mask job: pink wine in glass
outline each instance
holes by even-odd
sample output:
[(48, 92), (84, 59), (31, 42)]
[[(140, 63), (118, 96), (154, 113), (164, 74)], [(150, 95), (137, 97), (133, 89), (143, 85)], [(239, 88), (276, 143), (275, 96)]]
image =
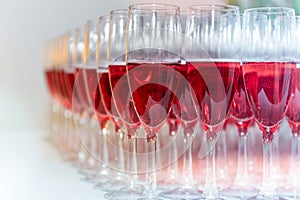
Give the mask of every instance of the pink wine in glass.
[(72, 109), (72, 102), (73, 90), (75, 78), (74, 73), (73, 71), (65, 71), (64, 74), (64, 85), (65, 89), (66, 105), (68, 109)]
[(296, 68), (295, 72), (293, 75), (294, 79), (294, 83), (293, 92), (286, 114), (288, 121), (293, 133), (297, 133), (299, 136), (300, 132), (300, 68)]
[[(113, 109), (112, 94), (110, 87), (109, 79), (108, 70), (106, 70), (104, 71), (98, 72), (99, 77), (99, 81), (100, 85), (99, 84), (100, 90), (100, 94), (102, 94), (102, 97), (106, 110), (111, 117), (112, 117), (112, 113)], [(113, 113), (116, 115), (116, 112)]]
[(249, 101), (251, 107), (256, 120), (260, 123), (257, 123), (262, 131), (264, 127), (271, 127), (273, 133), (277, 129), (280, 122), (283, 118), (285, 114), (292, 92), (292, 79), (296, 64), (287, 62), (247, 62), (243, 64), (243, 73), (244, 79)]
[(53, 69), (49, 69), (45, 71), (45, 76), (47, 84), (48, 90), (52, 98), (54, 98), (56, 94), (55, 93), (55, 87), (54, 79), (55, 71)]
[(129, 78), (128, 78), (131, 90), (134, 103), (136, 110), (141, 122), (152, 128), (159, 128), (168, 117), (173, 100), (179, 83), (177, 80), (186, 69), (184, 65), (182, 65), (178, 62), (173, 63), (130, 63), (127, 65)]
[(100, 90), (98, 85), (95, 92), (95, 97), (94, 102), (96, 114), (98, 121), (101, 127), (101, 128), (105, 128), (104, 127), (108, 119), (108, 117), (107, 117), (105, 109), (103, 104), (104, 104), (102, 97), (101, 93), (100, 95)]
[(191, 91), (192, 89), (196, 96), (196, 101), (195, 103), (199, 108), (201, 122), (205, 131), (212, 127), (217, 129), (213, 132), (217, 132), (222, 127), (224, 122), (227, 117), (231, 104), (237, 85), (240, 68), (240, 62), (222, 61), (218, 61), (214, 62), (210, 61), (197, 61), (193, 62), (187, 62), (188, 78), (189, 82), (191, 86)]
[(65, 101), (66, 101), (65, 95), (64, 80), (63, 75), (64, 77), (64, 71), (61, 69), (57, 70), (56, 71), (56, 83), (59, 99), (61, 104), (65, 107), (66, 105)]
[(127, 75), (126, 72), (126, 65), (122, 64), (123, 63), (117, 64), (117, 63), (108, 67), (109, 73), (109, 79), (111, 88), (111, 92), (113, 96), (114, 103), (119, 114), (114, 114), (114, 111), (113, 112), (114, 115), (120, 115), (127, 123), (132, 125), (134, 124), (138, 125), (139, 121), (138, 117), (135, 110), (129, 88)]
[(247, 97), (245, 88), (244, 83), (242, 68), (241, 69), (239, 75), (238, 83), (231, 107), (231, 115), (236, 125), (239, 129), (243, 129), (246, 132), (249, 125), (253, 119), (253, 114), (250, 107)]
[(79, 99), (80, 100), (83, 107), (89, 114), (93, 114), (94, 112), (94, 102), (97, 88), (98, 80), (96, 69), (88, 68), (84, 69), (80, 68), (81, 69), (76, 69), (76, 78), (77, 76), (76, 83), (76, 95)]

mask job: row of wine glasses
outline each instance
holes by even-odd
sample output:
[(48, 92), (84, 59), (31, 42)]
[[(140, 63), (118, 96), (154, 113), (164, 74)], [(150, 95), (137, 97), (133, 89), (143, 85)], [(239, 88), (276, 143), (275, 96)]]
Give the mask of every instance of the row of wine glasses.
[[(241, 198), (260, 199), (290, 197), (295, 198), (299, 196), (297, 180), (299, 176), (299, 145), (298, 141), (299, 123), (299, 87), (297, 62), (299, 58), (299, 31), (300, 20), (296, 17), (293, 9), (280, 7), (257, 8), (247, 9), (242, 16), (238, 7), (229, 5), (197, 5), (189, 7), (187, 13), (175, 5), (165, 4), (135, 4), (126, 9), (114, 10), (108, 15), (102, 16), (95, 22), (88, 20), (84, 27), (67, 33), (48, 42), (45, 48), (45, 72), (53, 106), (51, 138), (64, 157), (77, 167), (83, 176), (83, 180), (94, 184), (96, 188), (106, 191), (105, 197), (109, 199), (204, 199)], [(292, 131), (292, 148), (290, 178), (279, 177), (278, 171), (274, 173), (273, 168), (277, 168), (272, 155), (272, 142), (275, 137), (280, 144), (278, 133), (280, 125), (285, 116)], [(251, 183), (249, 172), (255, 168), (259, 168), (260, 162), (255, 162), (250, 170), (249, 163), (253, 163), (253, 158), (248, 159), (248, 129), (252, 130), (250, 137), (254, 142), (252, 150), (256, 148), (259, 141), (253, 130), (262, 132), (263, 154), (263, 169), (261, 186), (257, 183), (258, 179)], [(226, 179), (232, 179), (225, 173), (231, 165), (226, 156), (233, 152), (228, 150), (228, 140), (237, 137), (238, 145), (236, 171), (235, 178), (230, 185)], [(195, 168), (205, 174), (205, 183), (199, 183), (199, 177), (195, 178)], [(206, 158), (206, 169), (200, 165), (202, 158)], [(277, 184), (282, 178), (287, 184)], [(235, 136), (231, 135), (232, 130), (236, 130)], [(218, 160), (223, 155), (223, 161)]]

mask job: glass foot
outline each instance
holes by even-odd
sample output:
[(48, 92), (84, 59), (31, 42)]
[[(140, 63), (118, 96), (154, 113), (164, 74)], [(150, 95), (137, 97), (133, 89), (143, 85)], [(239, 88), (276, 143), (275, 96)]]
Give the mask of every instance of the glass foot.
[(129, 200), (127, 199), (133, 200), (137, 200), (142, 198), (142, 188), (140, 187), (138, 188), (121, 188), (120, 190), (116, 191), (112, 191), (104, 195), (104, 196), (106, 199), (115, 200)]
[(161, 196), (168, 199), (175, 199), (179, 200), (184, 199), (189, 200), (194, 199), (198, 199), (202, 197), (202, 191), (201, 191), (196, 188), (188, 187), (189, 188), (179, 187), (172, 190), (164, 192), (163, 192), (159, 195)]
[(299, 189), (292, 188), (288, 187), (290, 188), (277, 189), (279, 190), (279, 195), (284, 198), (287, 199), (300, 199), (300, 189), (298, 188)]
[(110, 181), (101, 182), (97, 182), (99, 183), (95, 184), (94, 189), (100, 189), (100, 190), (108, 192), (115, 191), (119, 190), (125, 186), (125, 183), (123, 178), (116, 178), (112, 179), (108, 180)]
[(236, 186), (232, 186), (230, 187), (223, 189), (225, 190), (220, 191), (221, 196), (227, 199), (235, 198), (240, 199), (247, 199), (256, 195), (259, 193), (259, 190), (253, 187), (246, 187)]
[(288, 200), (285, 198), (281, 197), (278, 195), (272, 195), (268, 196), (262, 195), (256, 195), (258, 196), (254, 196), (247, 199), (248, 200)]

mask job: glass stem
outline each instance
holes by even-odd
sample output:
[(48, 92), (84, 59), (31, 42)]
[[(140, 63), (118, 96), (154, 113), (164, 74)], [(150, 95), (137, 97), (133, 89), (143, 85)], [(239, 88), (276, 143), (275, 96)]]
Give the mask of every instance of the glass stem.
[[(274, 182), (275, 182), (272, 175), (273, 160), (272, 149), (272, 140), (268, 139), (264, 139), (263, 142), (263, 177), (262, 184), (260, 192), (261, 195), (266, 196), (273, 196), (275, 193)], [(266, 133), (267, 135), (272, 134), (270, 133)]]
[(157, 189), (156, 170), (156, 136), (149, 141), (147, 141), (147, 164), (148, 162), (147, 167), (148, 167), (146, 175), (146, 183), (144, 193), (144, 197), (149, 199), (154, 198), (158, 195), (157, 193)]
[(108, 136), (110, 131), (108, 125), (109, 127), (109, 123), (106, 123), (106, 127), (102, 129), (102, 138), (100, 142), (102, 142), (102, 148), (99, 149), (101, 155), (101, 151), (102, 153), (101, 158), (102, 162), (102, 168), (100, 172), (100, 175), (107, 175), (108, 173), (107, 165), (109, 161), (108, 144)]
[[(174, 162), (174, 164), (172, 164), (169, 166), (168, 167), (167, 175), (168, 179), (168, 181), (172, 182), (176, 181), (176, 179), (178, 176), (178, 166), (177, 162)], [(176, 135), (172, 135), (171, 138), (171, 150), (169, 152), (169, 163), (172, 163), (174, 160), (174, 158), (177, 158), (177, 146)]]
[(217, 138), (215, 133), (211, 132), (207, 133), (206, 134), (206, 146), (207, 150), (206, 163), (206, 180), (203, 192), (203, 196), (206, 198), (214, 198), (218, 196), (218, 192), (216, 182), (216, 173), (215, 154), (215, 150), (216, 138)]
[(194, 187), (193, 179), (192, 158), (192, 147), (193, 135), (191, 134), (184, 134), (184, 151), (183, 168), (183, 172), (184, 182), (182, 186), (185, 188), (190, 188)]
[(118, 129), (117, 137), (118, 143), (118, 147), (119, 149), (118, 154), (118, 158), (119, 172), (117, 174), (117, 179), (122, 179), (122, 175), (124, 174), (122, 174), (124, 171), (124, 153), (123, 149), (124, 139), (124, 133), (120, 130), (122, 129)]
[(299, 185), (298, 181), (299, 175), (299, 162), (298, 157), (299, 159), (299, 139), (297, 135), (298, 134), (292, 134), (292, 150), (290, 170), (290, 174), (292, 182), (293, 189), (297, 189), (298, 184)]
[(235, 179), (235, 185), (245, 187), (247, 183), (248, 177), (248, 161), (247, 142), (247, 132), (242, 130), (239, 130), (238, 137), (238, 160), (237, 171), (238, 169)]
[(135, 189), (137, 185), (138, 176), (137, 175), (137, 160), (136, 156), (137, 152), (137, 147), (136, 136), (134, 135), (135, 136), (130, 136), (129, 141), (128, 139), (129, 151), (131, 154), (131, 156), (128, 155), (128, 167), (130, 182), (130, 189)]

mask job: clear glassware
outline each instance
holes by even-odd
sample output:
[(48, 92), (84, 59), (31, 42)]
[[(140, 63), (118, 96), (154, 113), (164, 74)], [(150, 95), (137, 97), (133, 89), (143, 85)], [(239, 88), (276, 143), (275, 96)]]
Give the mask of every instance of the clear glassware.
[(250, 186), (249, 179), (250, 179), (248, 171), (248, 144), (247, 146), (248, 130), (249, 126), (253, 123), (253, 114), (247, 99), (244, 83), (242, 69), (240, 71), (237, 88), (234, 97), (231, 107), (231, 117), (234, 123), (237, 128), (238, 140), (238, 148), (237, 152), (238, 156), (237, 165), (237, 169), (233, 185), (228, 188), (226, 188), (222, 191), (222, 195), (229, 197), (246, 198), (253, 196), (258, 193), (257, 189)]
[(194, 102), (199, 113), (200, 123), (205, 135), (206, 141), (206, 151), (201, 150), (201, 154), (206, 154), (206, 181), (203, 190), (202, 198), (215, 199), (221, 199), (219, 194), (216, 182), (215, 147), (219, 134), (228, 115), (229, 109), (236, 89), (240, 67), (240, 56), (239, 52), (240, 42), (240, 19), (239, 8), (235, 6), (225, 5), (196, 5), (190, 7), (187, 26), (187, 39), (184, 44), (185, 51), (184, 55), (187, 60), (187, 73), (192, 92), (195, 94)]
[(245, 86), (250, 106), (254, 115), (256, 121), (262, 133), (263, 147), (263, 176), (259, 194), (251, 199), (266, 199), (279, 198), (276, 192), (276, 181), (272, 173), (273, 169), (272, 150), (272, 143), (274, 135), (284, 117), (292, 92), (292, 74), (294, 74), (295, 67), (294, 50), (293, 46), (295, 19), (295, 12), (292, 8), (272, 7), (265, 7), (263, 8), (254, 8), (245, 10), (243, 24), (242, 53), (242, 67)]
[(144, 184), (143, 199), (159, 199), (159, 192), (157, 188), (156, 171), (157, 164), (156, 159), (156, 140), (157, 135), (166, 121), (175, 97), (176, 90), (178, 86), (178, 82), (173, 80), (179, 77), (181, 77), (185, 70), (185, 64), (181, 62), (181, 46), (182, 42), (180, 35), (179, 7), (174, 5), (162, 4), (137, 4), (129, 7), (126, 46), (126, 64), (129, 86), (134, 106), (140, 122), (144, 129), (146, 138), (145, 148), (147, 153), (145, 154), (146, 160), (146, 179)]
[(98, 87), (100, 91), (100, 95), (103, 102), (103, 107), (106, 113), (109, 120), (110, 128), (106, 138), (107, 142), (107, 146), (110, 156), (116, 158), (110, 160), (107, 164), (111, 169), (110, 179), (105, 182), (98, 182), (94, 187), (106, 191), (113, 191), (121, 189), (125, 184), (125, 177), (124, 173), (125, 169), (124, 150), (123, 152), (124, 144), (124, 133), (122, 129), (123, 124), (116, 112), (115, 104), (112, 97), (112, 92), (110, 86), (108, 70), (109, 63), (108, 58), (109, 53), (108, 53), (110, 22), (110, 15), (106, 15), (99, 18), (98, 25), (98, 44), (96, 50), (96, 61), (98, 81)]
[(56, 138), (59, 130), (59, 112), (60, 114), (59, 108), (60, 110), (59, 102), (57, 96), (57, 91), (55, 85), (56, 84), (55, 79), (55, 70), (53, 64), (53, 52), (54, 40), (52, 39), (53, 40), (48, 40), (44, 43), (43, 50), (43, 65), (44, 77), (50, 98), (51, 104), (51, 111), (50, 122), (51, 124), (50, 131), (47, 136), (48, 139), (51, 144), (55, 145)]
[(300, 37), (299, 35), (300, 31), (300, 17), (296, 15), (296, 26), (295, 30), (294, 41), (296, 45), (296, 67), (294, 77), (294, 83), (292, 97), (286, 113), (286, 118), (290, 127), (291, 131), (292, 140), (291, 153), (291, 158), (290, 165), (289, 174), (286, 178), (287, 183), (284, 188), (281, 189), (280, 194), (285, 197), (290, 198), (296, 199), (300, 198), (300, 186), (299, 182), (300, 174), (300, 146), (299, 139), (300, 131), (299, 127), (300, 123), (300, 109), (299, 105), (300, 89), (300, 69), (299, 65), (300, 57), (300, 47), (299, 49)]
[(138, 199), (142, 197), (142, 189), (138, 182), (137, 159), (137, 147), (136, 138), (140, 125), (136, 112), (133, 107), (132, 98), (130, 94), (126, 70), (125, 49), (126, 51), (126, 29), (128, 14), (128, 9), (121, 9), (117, 10), (110, 11), (110, 23), (107, 54), (110, 87), (112, 95), (112, 104), (114, 104), (112, 111), (112, 116), (117, 120), (121, 120), (124, 125), (122, 128), (124, 135), (127, 139), (126, 141), (128, 150), (120, 148), (120, 150), (127, 162), (127, 167), (124, 168), (126, 175), (124, 178), (128, 178), (130, 184), (126, 184), (119, 190), (115, 190), (106, 194), (104, 198), (111, 199)]
[[(182, 128), (184, 152), (183, 157), (182, 177), (182, 181), (179, 181), (177, 187), (165, 192), (161, 193), (161, 196), (166, 198), (173, 199), (193, 199), (200, 198), (202, 194), (201, 190), (199, 190), (194, 179), (193, 172), (192, 146), (195, 135), (195, 128), (198, 123), (198, 115), (196, 111), (195, 106), (192, 100), (192, 95), (190, 90), (189, 85), (187, 74), (187, 69), (185, 65), (184, 73), (182, 71), (182, 78), (178, 78), (179, 85), (176, 90), (176, 97), (173, 103), (172, 111), (176, 117), (180, 122)], [(187, 19), (187, 13), (180, 12), (181, 16), (180, 15), (181, 34), (181, 38), (184, 43), (185, 40), (185, 35)]]

